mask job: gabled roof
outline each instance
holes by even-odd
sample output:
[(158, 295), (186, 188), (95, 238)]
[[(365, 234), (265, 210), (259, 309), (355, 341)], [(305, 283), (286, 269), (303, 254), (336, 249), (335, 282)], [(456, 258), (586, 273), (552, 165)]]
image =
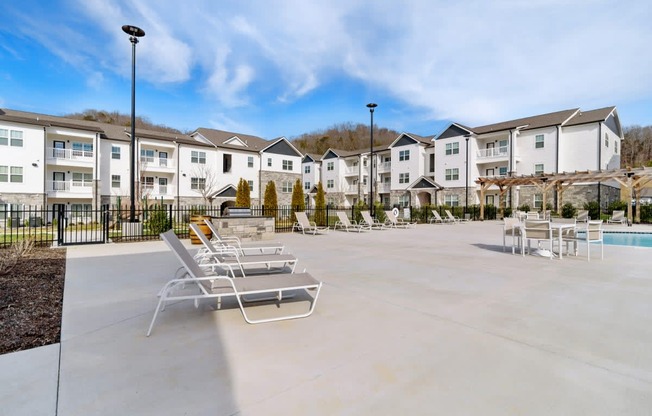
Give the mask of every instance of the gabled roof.
[(443, 130), (438, 134), (432, 138), (433, 142), (435, 140), (444, 139), (452, 137), (457, 137), (472, 134), (473, 130), (470, 128), (458, 123), (450, 123), (447, 128)]
[(212, 197), (235, 197), (237, 190), (235, 186), (231, 184), (228, 184), (213, 194)]
[(616, 107), (613, 106), (584, 112), (580, 111), (571, 118), (564, 126), (570, 126), (603, 121), (608, 120), (606, 119), (616, 111)]
[(303, 158), (302, 163), (317, 162), (321, 161), (320, 160), (320, 156), (316, 154), (312, 153), (306, 153)]
[(199, 135), (204, 139), (211, 143), (216, 147), (244, 151), (259, 152), (269, 145), (270, 142), (256, 136), (213, 129), (205, 128), (199, 128), (190, 135), (193, 136)]
[(349, 157), (353, 156), (357, 156), (361, 154), (360, 150), (349, 151), (338, 149), (330, 148), (321, 156), (320, 160), (322, 160), (331, 152), (338, 157), (341, 158)]
[(407, 189), (435, 189), (440, 190), (445, 188), (440, 185), (433, 180), (426, 176), (420, 176), (417, 180), (410, 185)]
[(550, 113), (517, 119), (493, 124), (471, 128), (475, 134), (482, 134), (515, 129), (519, 127), (522, 130), (527, 130), (559, 125), (563, 125), (579, 111), (579, 108), (577, 108)]
[[(280, 137), (274, 140), (269, 141), (267, 146), (260, 150), (261, 153), (270, 150), (274, 147), (283, 146), (284, 150), (289, 150), (295, 153), (296, 156), (303, 157), (303, 155), (286, 137)], [(282, 153), (286, 154), (287, 152)]]
[(389, 143), (388, 148), (391, 148), (401, 141), (407, 138), (415, 143), (423, 144), (427, 146), (432, 146), (432, 138), (428, 138), (411, 133), (402, 132), (390, 145)]

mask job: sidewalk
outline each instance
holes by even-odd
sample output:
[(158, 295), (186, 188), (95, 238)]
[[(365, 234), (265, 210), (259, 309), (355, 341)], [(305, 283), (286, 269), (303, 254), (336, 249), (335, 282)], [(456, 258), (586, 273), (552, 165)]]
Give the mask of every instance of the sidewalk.
[[(651, 249), (605, 246), (605, 259), (586, 261), (585, 255), (556, 260), (502, 253), (501, 223), (492, 221), (456, 225), (420, 225), (415, 229), (357, 233), (335, 232), (320, 236), (276, 234), (300, 260), (297, 270), (306, 269), (325, 283), (314, 315), (306, 319), (248, 326), (236, 307), (215, 311), (207, 304), (195, 309), (191, 301), (170, 305), (160, 317), (150, 338), (144, 337), (156, 303), (156, 293), (179, 267), (162, 242), (69, 247), (64, 299), (58, 415), (141, 415), (145, 414), (232, 415), (346, 414), (355, 415), (420, 414), (470, 415), (548, 415), (552, 414), (641, 415), (652, 409), (652, 278), (649, 271)], [(0, 356), (0, 399), (4, 413), (12, 415), (53, 415), (56, 403), (58, 345)], [(277, 306), (267, 305), (253, 308), (262, 315)]]

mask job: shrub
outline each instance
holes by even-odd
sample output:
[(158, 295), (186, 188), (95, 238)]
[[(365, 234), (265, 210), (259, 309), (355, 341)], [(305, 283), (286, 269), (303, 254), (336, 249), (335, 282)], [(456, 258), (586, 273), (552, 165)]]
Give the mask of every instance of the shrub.
[(368, 211), (369, 207), (361, 200), (360, 199), (354, 207), (353, 219), (358, 223), (359, 223), (363, 220), (361, 212), (364, 211)]
[(325, 193), (321, 181), (317, 185), (317, 191), (315, 199), (315, 208), (314, 221), (317, 225), (322, 226), (326, 225), (326, 204)]
[(32, 250), (34, 246), (34, 241), (30, 238), (25, 238), (12, 244), (10, 248), (5, 250), (0, 251), (0, 275), (7, 275), (23, 257), (29, 254)]
[(599, 203), (596, 201), (590, 201), (586, 203), (584, 203), (583, 208), (589, 212), (589, 217), (592, 219), (600, 219), (600, 211), (601, 211)]
[[(495, 219), (497, 210), (496, 206), (492, 204), (489, 204), (484, 206), (484, 218), (487, 219)], [(504, 216), (508, 216), (507, 214)], [(510, 214), (511, 216), (511, 211)]]
[(382, 223), (386, 221), (387, 219), (386, 214), (385, 216), (384, 206), (382, 203), (377, 201), (374, 205), (375, 218), (380, 222)]
[(619, 200), (613, 202), (609, 204), (607, 208), (607, 213), (612, 214), (614, 210), (621, 210), (626, 211), (627, 209), (627, 204), (625, 201)]
[(564, 203), (562, 207), (561, 212), (561, 216), (564, 218), (573, 218), (576, 216), (577, 210), (571, 203)]
[(148, 222), (150, 232), (156, 235), (164, 232), (170, 229), (169, 224), (168, 217), (166, 211), (161, 207), (156, 207), (152, 209), (150, 214), (149, 223)]
[(516, 208), (520, 211), (527, 212), (528, 212), (532, 209), (531, 208), (528, 204), (523, 204)]

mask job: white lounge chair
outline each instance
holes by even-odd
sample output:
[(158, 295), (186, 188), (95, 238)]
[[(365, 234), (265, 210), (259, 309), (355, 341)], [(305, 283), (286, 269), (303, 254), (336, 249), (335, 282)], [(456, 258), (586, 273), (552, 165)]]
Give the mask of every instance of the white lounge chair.
[(314, 235), (321, 233), (326, 233), (329, 231), (329, 227), (325, 227), (319, 226), (314, 222), (309, 220), (305, 212), (295, 212), (295, 214), (297, 221), (293, 226), (293, 231), (297, 230), (302, 232), (302, 234), (310, 233)]
[(246, 276), (245, 267), (265, 267), (267, 272), (272, 270), (272, 265), (280, 265), (280, 271), (284, 271), (287, 266), (291, 267), (292, 274), (296, 267), (298, 260), (295, 256), (289, 254), (244, 256), (239, 254), (234, 248), (226, 246), (216, 246), (209, 241), (207, 237), (201, 230), (198, 225), (190, 223), (190, 227), (200, 240), (205, 250), (195, 257), (201, 267), (209, 267), (214, 270), (218, 268), (229, 271), (232, 277), (236, 277), (234, 270), (236, 268), (240, 270), (242, 276)]
[(589, 211), (587, 210), (579, 210), (575, 218), (578, 223), (584, 222), (584, 223), (590, 220), (589, 213)]
[(459, 217), (453, 215), (450, 210), (445, 210), (446, 215), (448, 220), (455, 223), (469, 222), (471, 220), (467, 218), (465, 218), (463, 219)]
[(521, 223), (518, 218), (508, 217), (503, 219), (503, 252), (507, 251), (506, 250), (506, 237), (512, 237), (512, 254), (515, 254), (515, 248), (518, 240), (518, 246), (521, 247)]
[[(219, 307), (221, 298), (234, 296), (237, 301), (238, 306), (246, 322), (252, 324), (300, 318), (311, 316), (316, 306), (322, 283), (308, 273), (269, 275), (241, 278), (233, 278), (225, 276), (211, 275), (198, 266), (176, 235), (171, 231), (161, 234), (161, 237), (181, 263), (185, 273), (185, 277), (172, 280), (166, 283), (159, 293), (159, 300), (146, 335), (150, 336), (159, 312), (164, 311), (166, 302), (177, 302), (181, 300), (194, 300), (196, 307), (201, 299), (216, 299)], [(247, 315), (243, 302), (243, 297), (247, 295), (272, 294), (281, 302), (284, 297), (284, 292), (299, 290), (310, 291), (316, 291), (311, 301), (308, 312), (297, 314), (292, 314), (260, 319), (252, 319)], [(188, 286), (199, 289), (199, 294), (195, 291), (190, 292)]]
[(363, 218), (363, 223), (368, 226), (371, 228), (369, 229), (378, 230), (383, 230), (388, 228), (385, 224), (372, 217), (370, 212), (368, 211), (361, 211), (361, 214)]
[(627, 219), (625, 215), (625, 211), (623, 210), (614, 210), (611, 217), (607, 220), (607, 223), (612, 223), (627, 224)]
[(434, 217), (429, 220), (430, 223), (452, 224), (454, 224), (454, 221), (452, 221), (447, 218), (442, 218), (438, 211), (434, 210), (431, 210), (433, 216)]
[(349, 220), (349, 219), (345, 212), (341, 211), (337, 211), (338, 220), (333, 228), (336, 230), (339, 228), (344, 229), (348, 232), (350, 230), (360, 232), (363, 230), (371, 230), (371, 226), (367, 225), (366, 223), (362, 223), (358, 224), (353, 220)]
[(203, 220), (212, 232), (212, 237), (211, 242), (234, 247), (244, 255), (249, 255), (257, 253), (260, 254), (282, 254), (285, 247), (284, 243), (276, 241), (265, 241), (243, 242), (236, 236), (221, 236), (217, 229), (210, 219)]
[(401, 218), (395, 217), (393, 210), (384, 211), (387, 218), (387, 223), (390, 227), (397, 228), (406, 228), (415, 227), (417, 223), (409, 222)]

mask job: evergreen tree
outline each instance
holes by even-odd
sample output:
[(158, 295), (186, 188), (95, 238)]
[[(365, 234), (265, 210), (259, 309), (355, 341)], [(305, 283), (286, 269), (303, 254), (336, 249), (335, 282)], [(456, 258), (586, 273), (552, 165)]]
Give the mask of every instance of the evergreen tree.
[(274, 181), (269, 181), (266, 186), (263, 205), (265, 215), (271, 215), (275, 214), (278, 206), (277, 197), (276, 187)]
[(300, 212), (305, 211), (305, 203), (303, 190), (300, 179), (297, 179), (293, 187), (291, 209), (292, 209), (294, 221), (296, 221), (296, 217), (294, 216), (294, 212)]
[(314, 220), (317, 225), (324, 226), (326, 223), (326, 202), (325, 193), (321, 181), (317, 184), (317, 192), (315, 200), (315, 211)]
[(247, 181), (242, 178), (240, 178), (237, 189), (236, 194), (236, 202), (235, 200), (236, 207), (249, 208), (251, 204), (250, 193), (250, 189)]

